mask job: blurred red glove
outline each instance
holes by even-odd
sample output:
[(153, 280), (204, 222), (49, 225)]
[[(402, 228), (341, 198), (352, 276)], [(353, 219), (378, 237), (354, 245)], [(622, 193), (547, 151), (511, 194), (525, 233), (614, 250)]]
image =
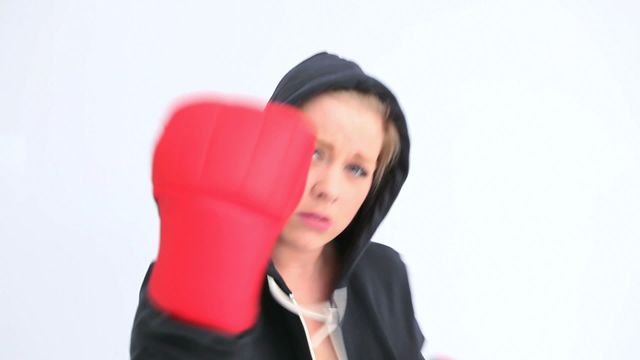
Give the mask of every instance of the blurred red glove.
[(302, 194), (315, 145), (315, 131), (299, 110), (286, 105), (270, 104), (263, 110), (237, 104), (213, 100), (190, 103), (181, 107), (171, 116), (158, 142), (153, 159), (153, 175), (154, 195), (158, 205), (161, 225), (159, 254), (150, 278), (149, 293), (154, 305), (178, 319), (230, 334), (236, 334), (248, 329), (255, 323), (259, 310), (260, 295), (272, 249), (282, 228), (297, 205)]

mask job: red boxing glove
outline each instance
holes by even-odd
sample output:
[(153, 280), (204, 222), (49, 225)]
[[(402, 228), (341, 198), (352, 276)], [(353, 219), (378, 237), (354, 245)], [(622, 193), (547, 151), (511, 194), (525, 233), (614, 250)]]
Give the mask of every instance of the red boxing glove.
[(161, 229), (159, 254), (150, 278), (149, 294), (156, 307), (179, 319), (229, 334), (237, 334), (254, 326), (259, 311), (260, 296), (272, 250), (279, 234), (301, 198), (315, 145), (315, 131), (299, 110), (286, 105), (270, 104), (262, 111), (251, 107), (212, 100), (190, 103), (178, 109), (169, 120), (156, 146), (153, 162), (154, 195), (159, 209)]

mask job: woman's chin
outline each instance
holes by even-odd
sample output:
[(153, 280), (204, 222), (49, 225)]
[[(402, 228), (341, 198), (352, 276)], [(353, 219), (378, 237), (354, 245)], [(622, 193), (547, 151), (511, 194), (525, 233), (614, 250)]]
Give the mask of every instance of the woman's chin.
[(290, 233), (283, 233), (278, 240), (281, 244), (296, 248), (302, 251), (308, 251), (321, 250), (326, 244), (330, 242), (333, 237), (329, 234), (326, 233), (320, 234), (310, 231), (303, 230)]

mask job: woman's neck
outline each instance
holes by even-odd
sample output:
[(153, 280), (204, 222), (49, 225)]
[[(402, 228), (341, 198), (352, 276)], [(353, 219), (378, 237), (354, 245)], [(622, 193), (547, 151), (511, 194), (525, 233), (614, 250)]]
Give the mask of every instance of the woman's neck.
[(303, 251), (282, 245), (276, 245), (272, 255), (272, 259), (276, 268), (298, 300), (302, 303), (315, 303), (327, 300), (333, 290), (334, 280), (337, 268), (337, 254), (332, 244), (327, 244), (322, 248), (315, 251)]

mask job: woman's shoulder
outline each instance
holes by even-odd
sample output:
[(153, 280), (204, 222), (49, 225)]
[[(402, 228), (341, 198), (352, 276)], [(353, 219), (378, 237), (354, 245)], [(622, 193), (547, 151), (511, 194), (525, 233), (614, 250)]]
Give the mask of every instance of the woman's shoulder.
[(397, 284), (399, 279), (404, 281), (407, 276), (406, 266), (399, 253), (389, 246), (375, 242), (371, 242), (360, 258), (358, 263), (354, 270), (357, 274), (357, 276), (379, 281), (383, 283), (387, 283), (391, 282)]
[(404, 262), (402, 260), (400, 254), (396, 250), (389, 246), (379, 243), (375, 242), (371, 242), (367, 248), (364, 252), (360, 262), (372, 262), (376, 264), (382, 264), (398, 266), (404, 266)]

